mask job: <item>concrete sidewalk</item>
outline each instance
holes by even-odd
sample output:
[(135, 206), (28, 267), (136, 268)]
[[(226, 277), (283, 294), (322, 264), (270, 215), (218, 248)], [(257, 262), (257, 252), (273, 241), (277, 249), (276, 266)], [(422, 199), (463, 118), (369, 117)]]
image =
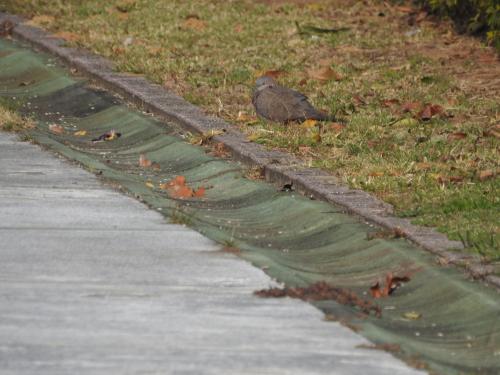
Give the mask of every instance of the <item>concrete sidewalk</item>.
[(322, 314), (307, 303), (289, 299), (263, 299), (253, 296), (252, 291), (270, 286), (273, 282), (260, 270), (234, 256), (220, 252), (217, 244), (184, 227), (165, 223), (163, 217), (134, 200), (105, 187), (91, 174), (29, 144), (16, 141), (14, 136), (0, 133), (0, 335), (0, 374), (123, 374), (127, 373), (190, 374), (419, 374), (385, 352), (356, 348), (359, 344), (369, 344), (366, 340), (337, 323), (322, 321)]

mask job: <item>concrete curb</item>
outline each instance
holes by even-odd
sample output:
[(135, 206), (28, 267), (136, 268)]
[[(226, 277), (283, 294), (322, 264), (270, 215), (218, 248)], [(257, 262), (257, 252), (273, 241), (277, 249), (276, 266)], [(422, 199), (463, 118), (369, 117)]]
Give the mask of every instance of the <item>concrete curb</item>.
[(295, 190), (310, 197), (323, 200), (344, 208), (346, 212), (359, 216), (362, 220), (367, 221), (397, 232), (426, 250), (438, 256), (444, 264), (452, 264), (464, 267), (472, 277), (483, 280), (500, 288), (500, 277), (493, 275), (493, 267), (482, 264), (474, 256), (449, 250), (464, 249), (461, 242), (449, 240), (445, 235), (432, 228), (413, 225), (408, 219), (394, 217), (392, 206), (361, 190), (354, 190), (340, 184), (337, 178), (321, 170), (304, 167), (302, 162), (292, 155), (282, 152), (263, 149), (261, 145), (249, 142), (244, 135), (222, 119), (205, 115), (202, 110), (161, 86), (149, 82), (144, 77), (115, 73), (113, 62), (85, 50), (65, 47), (65, 41), (50, 34), (39, 28), (23, 24), (23, 19), (0, 12), (0, 24), (8, 20), (15, 25), (11, 33), (14, 38), (27, 42), (34, 47), (61, 58), (64, 62), (89, 77), (101, 86), (119, 94), (145, 110), (177, 124), (190, 131), (204, 133), (214, 129), (225, 130), (224, 134), (213, 137), (216, 142), (222, 142), (235, 158), (248, 165), (262, 168), (267, 181), (278, 185), (293, 184)]

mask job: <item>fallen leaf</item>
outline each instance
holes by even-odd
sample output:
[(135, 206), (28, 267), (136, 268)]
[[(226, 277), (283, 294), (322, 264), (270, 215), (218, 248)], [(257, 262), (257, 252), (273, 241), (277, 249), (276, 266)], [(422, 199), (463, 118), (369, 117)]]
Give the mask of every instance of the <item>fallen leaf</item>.
[(203, 187), (198, 188), (195, 192), (194, 190), (193, 196), (196, 197), (203, 197), (205, 194), (205, 188)]
[(402, 104), (401, 109), (403, 113), (408, 112), (412, 112), (420, 108), (421, 107), (421, 103), (417, 101), (413, 102), (406, 102)]
[(344, 130), (346, 126), (344, 124), (338, 123), (332, 123), (329, 125), (329, 129), (336, 133), (339, 133)]
[(317, 120), (310, 119), (306, 119), (301, 125), (303, 127), (307, 129), (313, 128), (318, 122)]
[(400, 12), (405, 13), (413, 13), (415, 11), (414, 8), (413, 8), (409, 6), (397, 6), (393, 8)]
[(260, 76), (267, 76), (275, 79), (278, 78), (278, 77), (286, 74), (286, 72), (281, 70), (266, 70), (268, 71), (264, 71)]
[(419, 112), (418, 117), (422, 120), (427, 121), (425, 120), (429, 120), (432, 118), (432, 114), (431, 107), (428, 105), (427, 105), (422, 109), (423, 110)]
[(374, 177), (379, 177), (384, 176), (384, 172), (376, 171), (377, 172), (372, 172), (368, 174), (369, 176)]
[(484, 181), (495, 176), (495, 172), (492, 170), (483, 170), (478, 173), (478, 177), (480, 181)]
[(463, 176), (450, 176), (449, 178), (450, 182), (455, 183), (459, 183), (463, 182), (464, 178)]
[(111, 141), (121, 137), (121, 133), (117, 132), (113, 129), (103, 134), (96, 138), (92, 139), (92, 142), (107, 141)]
[(199, 16), (195, 15), (189, 15), (183, 22), (183, 28), (188, 29), (199, 31), (205, 30), (206, 26), (206, 22), (200, 19)]
[(342, 79), (342, 76), (337, 72), (329, 67), (321, 67), (323, 68), (315, 69), (311, 69), (307, 71), (307, 75), (311, 78), (316, 80), (325, 82), (331, 80), (333, 80), (338, 81)]
[(200, 187), (195, 191), (186, 184), (186, 178), (183, 176), (176, 176), (175, 178), (168, 182), (159, 185), (160, 189), (167, 190), (168, 194), (173, 198), (177, 198), (181, 199), (195, 197), (202, 197), (205, 193), (205, 187)]
[(50, 131), (56, 134), (63, 134), (65, 130), (61, 125), (56, 124), (52, 124), (48, 127)]
[(463, 139), (467, 137), (467, 134), (463, 132), (456, 132), (448, 135), (447, 140), (450, 141), (460, 140)]
[(382, 287), (380, 282), (378, 281), (370, 287), (370, 292), (374, 298), (379, 298), (386, 297), (392, 294), (395, 290), (401, 286), (401, 284), (410, 281), (410, 278), (407, 276), (393, 276), (392, 272), (388, 272), (386, 275), (385, 285), (386, 286)]
[(403, 317), (410, 320), (417, 320), (421, 318), (422, 316), (423, 315), (419, 313), (414, 311), (410, 311), (402, 314)]
[(152, 161), (146, 158), (145, 154), (140, 154), (139, 161), (139, 166), (145, 168), (151, 167), (152, 165)]
[(233, 32), (240, 33), (244, 30), (242, 29), (244, 29), (242, 25), (241, 24), (237, 24), (234, 28), (233, 30), (235, 31)]
[(154, 184), (153, 183), (148, 181), (148, 182), (145, 183), (146, 186), (152, 189), (154, 188)]
[(382, 101), (382, 105), (385, 107), (392, 107), (400, 104), (400, 101), (397, 99), (387, 99)]
[(87, 133), (87, 131), (83, 130), (79, 130), (81, 131), (77, 131), (72, 135), (77, 136), (85, 136)]
[(418, 116), (421, 120), (425, 121), (430, 120), (433, 116), (438, 115), (444, 112), (444, 108), (440, 105), (426, 104), (423, 109), (419, 112)]

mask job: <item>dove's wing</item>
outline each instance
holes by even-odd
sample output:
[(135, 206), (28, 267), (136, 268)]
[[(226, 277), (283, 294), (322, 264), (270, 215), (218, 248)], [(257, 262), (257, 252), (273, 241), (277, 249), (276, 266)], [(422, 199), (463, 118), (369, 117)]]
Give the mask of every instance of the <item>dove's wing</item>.
[(308, 102), (308, 98), (300, 92), (277, 85), (263, 89), (263, 90), (255, 92), (252, 100), (258, 115), (267, 119), (278, 122), (301, 121), (308, 119), (325, 120), (328, 116), (318, 111)]

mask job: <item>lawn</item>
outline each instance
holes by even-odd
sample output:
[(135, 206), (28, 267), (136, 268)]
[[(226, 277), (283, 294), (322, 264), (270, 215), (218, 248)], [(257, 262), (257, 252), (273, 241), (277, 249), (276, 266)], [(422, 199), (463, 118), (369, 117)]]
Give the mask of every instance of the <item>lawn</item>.
[[(412, 218), (415, 223), (437, 227), (452, 239), (462, 240), (470, 250), (491, 261), (500, 261), (499, 139), (500, 135), (500, 62), (494, 52), (477, 40), (455, 34), (451, 26), (405, 4), (395, 5), (379, 1), (261, 1), (157, 0), (67, 1), (7, 0), (5, 10), (26, 15), (31, 23), (49, 29), (67, 40), (68, 44), (83, 46), (116, 62), (118, 70), (146, 76), (152, 81), (162, 84), (205, 110), (226, 119), (248, 135), (249, 140), (296, 154), (308, 165), (328, 170), (352, 187), (367, 190), (395, 206), (398, 215)], [(337, 115), (344, 123), (278, 125), (257, 119), (251, 104), (251, 93), (255, 78), (266, 72), (276, 77), (279, 82), (305, 93), (317, 107)]]

